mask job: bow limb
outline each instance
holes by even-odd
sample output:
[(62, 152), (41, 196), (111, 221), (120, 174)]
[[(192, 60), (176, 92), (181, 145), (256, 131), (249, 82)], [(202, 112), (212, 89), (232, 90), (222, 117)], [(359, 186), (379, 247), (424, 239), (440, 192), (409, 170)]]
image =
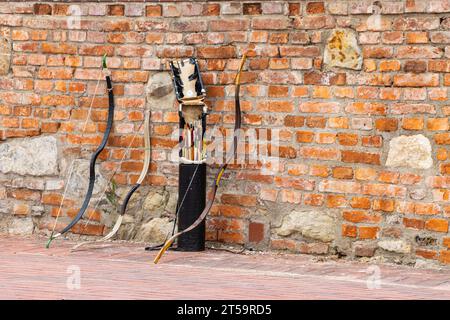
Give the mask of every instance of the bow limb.
[(150, 130), (150, 112), (148, 109), (145, 114), (145, 118), (144, 120), (145, 124), (144, 133), (145, 148), (144, 155), (144, 163), (143, 168), (138, 179), (136, 183), (129, 191), (125, 197), (121, 207), (119, 215), (111, 231), (107, 235), (100, 239), (92, 241), (83, 242), (75, 246), (71, 250), (73, 251), (86, 244), (91, 243), (104, 242), (112, 238), (119, 230), (123, 220), (126, 210), (128, 203), (135, 191), (139, 188), (146, 177), (149, 169), (151, 159)]
[(212, 208), (221, 179), (229, 163), (233, 161), (237, 153), (238, 145), (238, 138), (240, 133), (242, 118), (240, 104), (240, 90), (241, 76), (245, 62), (247, 58), (246, 52), (241, 59), (240, 65), (235, 78), (235, 122), (233, 144), (233, 149), (230, 156), (220, 168), (216, 175), (212, 189), (212, 194), (211, 198), (206, 205), (204, 209), (197, 219), (187, 228), (175, 234), (166, 241), (164, 245), (160, 250), (154, 260), (154, 263), (157, 264), (162, 256), (172, 244), (179, 236), (192, 230), (198, 226), (204, 220), (211, 209)]
[(47, 243), (47, 249), (53, 240), (63, 235), (72, 229), (78, 222), (83, 216), (88, 207), (90, 200), (92, 196), (95, 182), (95, 178), (96, 174), (95, 169), (96, 162), (98, 157), (105, 147), (112, 129), (114, 118), (114, 108), (115, 110), (114, 96), (111, 78), (108, 70), (106, 67), (105, 57), (103, 63), (103, 72), (105, 72), (105, 78), (107, 85), (107, 87), (109, 102), (107, 124), (107, 126), (101, 142), (91, 157), (89, 168), (89, 183), (87, 192), (84, 200), (82, 205), (74, 219), (61, 231), (54, 235), (53, 232)]

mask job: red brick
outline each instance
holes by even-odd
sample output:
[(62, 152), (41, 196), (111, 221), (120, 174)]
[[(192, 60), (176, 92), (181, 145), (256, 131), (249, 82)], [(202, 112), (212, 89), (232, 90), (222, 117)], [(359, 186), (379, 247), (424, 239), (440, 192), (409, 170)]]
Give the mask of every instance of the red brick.
[(108, 5), (108, 15), (113, 16), (124, 16), (124, 5), (117, 4), (119, 5)]
[(393, 55), (393, 51), (392, 47), (388, 47), (384, 46), (386, 47), (364, 47), (363, 50), (363, 57), (366, 58), (380, 59), (387, 58), (391, 58)]
[(353, 169), (349, 167), (334, 167), (332, 171), (333, 177), (337, 179), (352, 179), (353, 177)]
[(450, 264), (450, 250), (441, 250), (440, 253), (439, 257), (439, 261), (446, 264)]
[(346, 74), (344, 73), (337, 73), (339, 74), (329, 73), (310, 72), (304, 74), (304, 84), (311, 85), (345, 85), (346, 83)]
[(337, 136), (338, 141), (340, 145), (349, 146), (353, 146), (357, 145), (358, 141), (358, 135), (349, 133), (338, 133)]
[(210, 22), (210, 30), (213, 31), (217, 31), (221, 32), (228, 31), (232, 31), (247, 30), (249, 26), (249, 24), (248, 20), (244, 19), (229, 19), (225, 20), (221, 19), (222, 20), (214, 20)]
[(271, 248), (277, 250), (286, 250), (295, 251), (297, 247), (297, 245), (295, 241), (287, 239), (271, 239)]
[(206, 3), (208, 4), (204, 4), (203, 11), (203, 15), (206, 16), (216, 16), (220, 15), (220, 4), (218, 3), (210, 3), (212, 4)]
[(66, 15), (70, 15), (69, 8), (71, 6), (64, 4), (55, 4), (53, 14), (56, 15), (60, 15), (64, 16)]
[(304, 204), (308, 206), (322, 206), (324, 201), (324, 195), (318, 194), (305, 194), (304, 197)]
[(252, 28), (256, 30), (260, 29), (267, 30), (274, 30), (285, 29), (290, 25), (290, 21), (287, 17), (285, 18), (272, 18), (263, 17), (259, 18), (254, 18), (252, 22)]
[(324, 179), (319, 185), (319, 191), (324, 192), (345, 193), (352, 193), (357, 194), (361, 192), (361, 186), (359, 183), (347, 181), (337, 181), (329, 180), (325, 181)]
[(334, 28), (336, 24), (334, 17), (325, 15), (308, 15), (310, 16), (305, 16), (299, 17), (294, 20), (294, 28), (307, 30), (316, 29), (320, 30), (321, 29), (327, 29)]
[(422, 130), (424, 126), (424, 119), (422, 118), (404, 118), (402, 121), (402, 128), (406, 130)]
[(425, 224), (425, 223), (423, 220), (410, 218), (403, 218), (403, 223), (406, 228), (410, 228), (417, 229), (419, 230), (424, 228)]
[(323, 148), (303, 147), (301, 148), (300, 149), (300, 155), (305, 158), (313, 159), (328, 160), (337, 160), (339, 156), (339, 151), (335, 149), (329, 148), (327, 149)]
[(419, 44), (427, 43), (428, 41), (428, 36), (427, 32), (409, 32), (407, 33), (406, 34), (406, 43), (410, 44), (414, 44), (421, 43)]
[(243, 14), (246, 15), (260, 15), (262, 12), (261, 3), (244, 3), (243, 6)]
[(362, 226), (360, 227), (358, 227), (359, 238), (364, 239), (376, 239), (378, 235), (379, 228), (378, 227), (374, 227)]
[(448, 231), (448, 222), (447, 220), (439, 219), (430, 219), (425, 222), (425, 229), (432, 231), (440, 232), (444, 232), (447, 233)]
[(350, 202), (350, 204), (352, 208), (363, 209), (370, 209), (371, 207), (371, 202), (369, 198), (365, 197), (353, 197)]
[(448, 118), (429, 118), (427, 121), (427, 129), (431, 131), (440, 131), (447, 130), (449, 129), (449, 125)]
[(384, 184), (367, 184), (362, 186), (361, 194), (370, 195), (384, 197), (398, 197), (400, 198), (405, 196), (406, 192), (406, 188), (401, 186), (392, 185)]
[(264, 238), (264, 224), (261, 223), (251, 222), (249, 224), (249, 231), (248, 229), (249, 235), (249, 242), (257, 243), (261, 242)]
[(375, 122), (375, 126), (377, 130), (382, 131), (388, 132), (395, 131), (398, 129), (398, 120), (394, 118), (385, 118), (383, 119), (376, 119)]
[(420, 61), (406, 61), (404, 65), (404, 70), (405, 72), (418, 73), (423, 73), (427, 71), (427, 63), (426, 61), (422, 61), (418, 60)]
[(317, 102), (309, 101), (307, 102), (301, 102), (299, 108), (301, 112), (310, 113), (338, 113), (340, 110), (340, 105), (339, 103), (331, 102)]
[(221, 201), (225, 204), (238, 205), (245, 206), (249, 206), (251, 207), (256, 205), (257, 201), (255, 196), (245, 195), (239, 195), (223, 194), (221, 198)]
[(400, 59), (418, 59), (425, 58), (434, 59), (442, 57), (443, 52), (441, 48), (429, 46), (401, 46), (396, 49), (396, 57)]
[(342, 234), (345, 238), (346, 237), (356, 238), (357, 234), (357, 227), (355, 226), (350, 225), (342, 224)]
[(300, 204), (301, 202), (302, 195), (301, 192), (292, 190), (286, 190), (284, 189), (280, 191), (280, 198), (281, 202), (286, 203), (296, 204)]
[(434, 74), (428, 73), (426, 74), (400, 74), (394, 75), (394, 86), (401, 87), (434, 87), (439, 85), (439, 74)]
[(379, 165), (380, 163), (380, 155), (371, 153), (353, 151), (343, 150), (341, 153), (341, 159), (343, 162), (358, 163), (375, 164)]
[(381, 216), (373, 214), (370, 214), (364, 211), (344, 211), (343, 214), (343, 218), (347, 221), (354, 223), (377, 223), (381, 221)]
[(291, 2), (288, 4), (289, 16), (297, 16), (301, 14), (301, 4), (297, 2), (298, 3), (293, 3)]
[(198, 57), (201, 58), (231, 58), (235, 57), (236, 53), (235, 52), (235, 48), (231, 46), (224, 46), (222, 47), (206, 47), (198, 48)]
[(325, 11), (325, 7), (324, 2), (309, 2), (308, 4), (307, 2), (306, 12), (309, 14), (323, 14)]
[(33, 5), (34, 10), (34, 14), (37, 15), (51, 15), (52, 13), (52, 6), (48, 4), (39, 4), (37, 3)]
[(395, 204), (394, 200), (388, 199), (375, 199), (373, 202), (373, 210), (378, 211), (389, 212), (393, 212), (394, 210)]
[(379, 70), (382, 72), (386, 72), (399, 71), (401, 66), (400, 61), (396, 60), (384, 60), (380, 62), (379, 66)]
[(347, 201), (344, 196), (338, 195), (327, 195), (326, 202), (326, 206), (332, 208), (345, 207), (347, 203)]
[(438, 254), (437, 253), (436, 251), (430, 250), (420, 249), (416, 249), (416, 255), (426, 259), (436, 259)]
[(310, 191), (314, 189), (315, 185), (314, 181), (300, 178), (296, 178), (288, 177), (290, 178), (280, 177), (275, 177), (275, 183), (278, 187), (291, 188), (299, 190), (306, 190)]

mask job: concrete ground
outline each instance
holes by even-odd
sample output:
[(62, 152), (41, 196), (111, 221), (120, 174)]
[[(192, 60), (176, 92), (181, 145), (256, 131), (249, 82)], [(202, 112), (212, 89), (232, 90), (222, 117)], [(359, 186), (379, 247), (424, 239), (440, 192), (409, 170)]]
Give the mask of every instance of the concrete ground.
[(378, 265), (341, 261), (320, 261), (312, 256), (266, 253), (235, 254), (214, 250), (198, 253), (167, 252), (158, 265), (154, 265), (152, 261), (156, 252), (145, 252), (142, 244), (118, 243), (113, 242), (88, 246), (76, 252), (69, 252), (74, 243), (67, 240), (56, 240), (50, 249), (45, 249), (45, 239), (41, 237), (14, 238), (9, 236), (0, 236), (0, 299), (353, 299), (450, 299), (450, 271), (416, 269), (406, 266)]

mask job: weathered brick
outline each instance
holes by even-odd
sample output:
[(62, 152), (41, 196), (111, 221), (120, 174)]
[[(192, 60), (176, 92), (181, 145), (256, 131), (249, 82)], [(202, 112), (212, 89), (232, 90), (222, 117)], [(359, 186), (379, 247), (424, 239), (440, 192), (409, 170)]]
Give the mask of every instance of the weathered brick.
[(309, 14), (323, 14), (325, 11), (325, 7), (324, 2), (309, 2), (308, 4), (307, 2), (306, 12)]
[(425, 73), (427, 74), (398, 74), (394, 76), (394, 86), (403, 87), (434, 87), (439, 85), (439, 74)]
[(376, 164), (380, 164), (380, 155), (378, 154), (363, 152), (351, 151), (347, 150), (343, 150), (341, 153), (341, 159), (343, 162), (356, 163)]
[(344, 237), (348, 237), (355, 238), (357, 235), (357, 227), (352, 225), (342, 224), (342, 234)]
[(426, 61), (406, 61), (404, 65), (404, 70), (405, 72), (418, 73), (423, 73), (427, 71), (427, 65)]
[(34, 3), (34, 14), (37, 15), (51, 15), (52, 13), (52, 6), (49, 4), (40, 4), (36, 3), (35, 5)]
[(289, 16), (297, 16), (301, 14), (301, 4), (299, 2), (293, 3), (295, 2), (291, 2), (288, 4), (288, 8)]
[(334, 167), (332, 171), (332, 174), (334, 178), (339, 179), (352, 179), (353, 177), (353, 169), (349, 167)]
[(447, 220), (439, 219), (430, 219), (425, 222), (425, 229), (432, 231), (438, 232), (442, 232), (447, 233), (448, 231), (448, 222)]
[(123, 16), (124, 14), (125, 6), (120, 4), (116, 4), (118, 5), (109, 5), (108, 8), (108, 15), (115, 16)]
[(262, 8), (261, 3), (244, 3), (243, 6), (243, 14), (246, 15), (260, 15), (262, 12)]
[(160, 5), (147, 5), (145, 9), (146, 16), (149, 17), (154, 17), (161, 16), (162, 14), (162, 6)]
[(391, 131), (396, 131), (398, 128), (398, 120), (394, 118), (386, 118), (384, 119), (376, 119), (375, 122), (375, 128), (380, 131), (390, 132)]
[(342, 215), (344, 220), (354, 223), (377, 223), (381, 221), (381, 216), (379, 215), (374, 214), (370, 214), (364, 211), (344, 211)]
[(378, 227), (377, 227), (362, 226), (358, 227), (358, 235), (360, 239), (376, 239), (378, 235), (379, 229)]

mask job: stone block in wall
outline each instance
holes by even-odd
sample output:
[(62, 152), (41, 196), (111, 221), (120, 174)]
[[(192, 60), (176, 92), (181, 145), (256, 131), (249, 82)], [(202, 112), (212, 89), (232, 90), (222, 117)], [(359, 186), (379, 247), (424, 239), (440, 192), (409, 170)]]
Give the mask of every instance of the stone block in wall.
[(382, 249), (391, 252), (406, 254), (410, 253), (411, 251), (411, 245), (406, 240), (400, 239), (390, 239), (386, 240), (382, 240), (378, 242), (378, 246)]
[(294, 211), (284, 217), (281, 227), (276, 230), (277, 234), (280, 236), (289, 236), (295, 233), (299, 233), (305, 237), (326, 242), (334, 240), (336, 236), (336, 221), (333, 215), (325, 211), (314, 210), (312, 211)]
[(30, 218), (17, 218), (12, 220), (8, 228), (8, 232), (9, 234), (20, 235), (28, 235), (32, 234), (34, 229), (34, 225), (32, 219)]
[(168, 218), (155, 218), (144, 224), (143, 224), (136, 235), (135, 240), (147, 242), (152, 243), (161, 243), (165, 241), (167, 236), (172, 230), (172, 224)]
[[(85, 196), (88, 186), (89, 168), (90, 160), (77, 159), (71, 163), (72, 168), (68, 168), (69, 174), (71, 171), (70, 177), (65, 178), (68, 184), (67, 189), (67, 195), (76, 198), (82, 198)], [(100, 171), (100, 165), (96, 165), (96, 174), (94, 187), (93, 192), (93, 197), (101, 195), (106, 188), (108, 183), (107, 179), (104, 177)]]
[(149, 78), (148, 83), (146, 88), (147, 100), (147, 104), (151, 110), (158, 109), (162, 109), (173, 108), (175, 100), (175, 95), (173, 92), (173, 85), (172, 80), (168, 72), (157, 72), (152, 74)]
[(426, 137), (421, 134), (408, 136), (403, 135), (392, 139), (389, 144), (389, 150), (386, 163), (386, 166), (391, 167), (407, 167), (415, 169), (428, 169), (432, 167), (433, 163), (431, 155), (432, 150), (430, 142)]
[(346, 29), (337, 29), (332, 32), (327, 41), (324, 53), (324, 63), (327, 68), (341, 68), (357, 70), (361, 70), (363, 60), (360, 48), (358, 44), (356, 34), (354, 31)]
[(0, 173), (13, 173), (25, 176), (36, 176), (55, 175), (59, 173), (57, 151), (58, 151), (56, 138), (51, 136), (44, 136), (44, 137), (16, 139), (11, 141), (5, 142), (0, 145)]

